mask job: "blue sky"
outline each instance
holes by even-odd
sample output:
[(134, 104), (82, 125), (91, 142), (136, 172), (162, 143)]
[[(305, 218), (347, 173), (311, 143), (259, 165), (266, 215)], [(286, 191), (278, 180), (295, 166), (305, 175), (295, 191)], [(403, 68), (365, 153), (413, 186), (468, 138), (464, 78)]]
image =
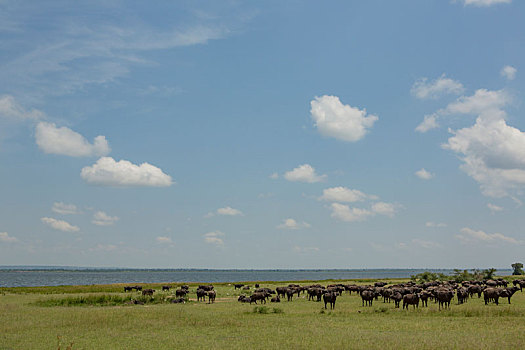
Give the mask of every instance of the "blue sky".
[(0, 265), (62, 265), (138, 267), (270, 268), (440, 268), (505, 267), (524, 258), (525, 125), (522, 102), (525, 90), (521, 64), (525, 57), (525, 4), (515, 0), (401, 1), (223, 1), (134, 2), (93, 1), (71, 4), (67, 1), (32, 2), (0, 0)]

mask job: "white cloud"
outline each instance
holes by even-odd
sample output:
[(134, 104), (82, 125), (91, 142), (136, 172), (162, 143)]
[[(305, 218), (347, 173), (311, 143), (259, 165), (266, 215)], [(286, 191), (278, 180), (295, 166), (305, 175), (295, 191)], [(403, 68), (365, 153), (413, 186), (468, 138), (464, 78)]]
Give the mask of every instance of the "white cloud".
[(392, 217), (395, 215), (396, 211), (396, 205), (391, 203), (381, 202), (377, 202), (372, 205), (372, 211), (375, 213)]
[(462, 96), (456, 101), (449, 104), (444, 112), (454, 114), (456, 113), (461, 114), (484, 114), (492, 112), (496, 110), (500, 110), (505, 106), (509, 104), (512, 100), (511, 96), (504, 90), (497, 90), (493, 91), (485, 89), (479, 89), (471, 96)]
[(438, 128), (440, 126), (437, 122), (438, 115), (437, 114), (433, 114), (431, 115), (425, 115), (424, 118), (423, 122), (420, 123), (415, 129), (415, 131), (422, 133), (424, 133), (432, 129)]
[(325, 95), (321, 97), (317, 97), (311, 101), (311, 115), (316, 127), (322, 135), (335, 138), (343, 141), (354, 142), (362, 139), (373, 125), (379, 118), (374, 115), (367, 115), (366, 109), (360, 110), (349, 105), (343, 105), (337, 96), (329, 96)]
[(75, 157), (101, 156), (106, 155), (110, 152), (110, 148), (106, 139), (105, 136), (98, 136), (94, 138), (93, 144), (91, 144), (80, 134), (66, 127), (56, 127), (54, 123), (41, 122), (37, 124), (35, 136), (36, 142), (40, 149), (46, 153), (64, 155)]
[(427, 227), (440, 228), (447, 227), (447, 224), (445, 223), (426, 222), (425, 226)]
[(492, 213), (499, 212), (504, 210), (504, 208), (493, 204), (492, 203), (488, 203), (487, 206)]
[(427, 180), (432, 179), (434, 175), (423, 168), (415, 172), (415, 175), (422, 179)]
[(214, 231), (204, 234), (203, 236), (206, 243), (218, 246), (220, 246), (224, 245), (224, 242), (222, 238), (225, 234), (219, 231)]
[(158, 236), (160, 237), (156, 237), (156, 241), (161, 244), (167, 244), (172, 245), (173, 243), (172, 239), (170, 237), (162, 236)]
[(365, 221), (368, 218), (374, 215), (374, 213), (368, 210), (359, 208), (351, 208), (347, 205), (336, 203), (332, 203), (331, 208), (332, 212), (331, 217), (338, 219), (342, 221), (351, 222)]
[(508, 65), (506, 66), (504, 66), (501, 71), (500, 74), (508, 80), (514, 80), (516, 76), (517, 70), (516, 68)]
[(432, 241), (430, 241), (419, 239), (412, 239), (411, 243), (416, 246), (427, 249), (438, 248), (442, 247), (441, 246), (440, 244)]
[(98, 212), (94, 213), (92, 223), (99, 226), (108, 226), (112, 225), (117, 221), (120, 219), (116, 216), (113, 216), (113, 217), (106, 214), (105, 212), (101, 211), (96, 211)]
[(336, 202), (353, 202), (362, 201), (370, 197), (359, 190), (355, 190), (340, 186), (340, 187), (327, 188), (323, 190), (323, 195), (318, 199), (322, 200)]
[(304, 222), (298, 222), (294, 219), (292, 218), (288, 218), (284, 220), (282, 224), (281, 224), (276, 227), (280, 229), (284, 229), (297, 230), (303, 228), (308, 228), (312, 226), (308, 223)]
[(412, 87), (411, 92), (414, 96), (420, 99), (429, 99), (427, 98), (436, 99), (447, 94), (461, 94), (464, 90), (463, 85), (458, 81), (448, 78), (443, 74), (438, 78), (430, 82), (427, 78), (422, 78), (416, 81)]
[(116, 245), (110, 244), (98, 244), (93, 248), (88, 249), (91, 251), (93, 251), (112, 252), (117, 250), (118, 247)]
[(519, 241), (514, 238), (506, 236), (500, 233), (488, 234), (482, 231), (476, 231), (469, 228), (463, 228), (460, 235), (456, 235), (456, 238), (460, 240), (465, 243), (479, 242), (492, 243), (502, 242), (514, 244), (521, 244), (524, 242)]
[(244, 214), (239, 210), (228, 206), (226, 207), (217, 209), (217, 213), (218, 215), (233, 216), (241, 216)]
[(47, 217), (43, 217), (42, 216), (41, 221), (54, 229), (66, 232), (76, 232), (80, 230), (79, 227), (72, 225), (69, 223), (65, 221)]
[(285, 173), (284, 178), (289, 181), (300, 182), (314, 183), (323, 181), (326, 177), (326, 175), (318, 175), (315, 170), (311, 165), (307, 164), (303, 164), (292, 170)]
[(15, 237), (11, 236), (6, 232), (0, 232), (0, 242), (13, 243), (18, 241), (19, 240)]
[(509, 126), (502, 117), (505, 113), (501, 111), (495, 111), (493, 115), (484, 114), (477, 118), (476, 122), (473, 126), (450, 132), (454, 134), (443, 147), (461, 155), (463, 162), (461, 169), (478, 182), (485, 196), (500, 197), (509, 195), (509, 191), (525, 187), (525, 133), (516, 128)]
[(277, 172), (272, 173), (269, 177), (271, 178), (269, 179), (278, 179), (279, 176)]
[(294, 246), (293, 249), (294, 252), (299, 253), (307, 253), (318, 252), (320, 249), (317, 247), (306, 247)]
[(101, 157), (94, 165), (85, 167), (81, 170), (81, 177), (88, 183), (97, 185), (112, 186), (142, 186), (165, 187), (173, 185), (172, 177), (166, 174), (159, 168), (147, 163), (143, 163), (139, 166), (125, 160), (117, 161), (110, 157)]
[(66, 204), (62, 202), (55, 202), (52, 207), (52, 211), (63, 215), (70, 215), (79, 214), (80, 212), (77, 208), (77, 206), (73, 204)]
[(27, 110), (18, 103), (13, 96), (9, 95), (2, 95), (0, 98), (0, 117), (9, 118), (15, 120), (37, 120), (45, 117), (44, 113), (40, 111), (35, 109)]
[(512, 0), (463, 0), (464, 5), (466, 6), (473, 5), (471, 6), (482, 7), (488, 7), (493, 5), (502, 4), (507, 4), (512, 2)]

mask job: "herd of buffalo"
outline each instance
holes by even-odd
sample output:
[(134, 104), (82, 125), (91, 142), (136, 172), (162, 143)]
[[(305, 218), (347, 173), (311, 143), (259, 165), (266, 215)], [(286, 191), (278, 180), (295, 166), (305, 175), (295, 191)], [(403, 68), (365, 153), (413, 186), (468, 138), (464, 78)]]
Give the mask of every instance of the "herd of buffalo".
[[(492, 302), (498, 305), (500, 298), (507, 298), (509, 305), (514, 292), (525, 289), (525, 279), (514, 280), (512, 288), (508, 286), (508, 282), (502, 278), (497, 280), (471, 281), (464, 281), (459, 284), (455, 282), (446, 281), (441, 283), (437, 281), (421, 283), (410, 282), (399, 284), (389, 285), (384, 282), (377, 282), (372, 285), (338, 284), (332, 284), (325, 286), (318, 284), (303, 286), (296, 284), (291, 284), (273, 289), (261, 287), (257, 283), (253, 292), (249, 295), (243, 294), (238, 297), (238, 301), (244, 303), (253, 303), (280, 302), (282, 297), (291, 303), (295, 295), (300, 298), (301, 293), (306, 293), (308, 301), (323, 301), (325, 310), (329, 304), (331, 309), (335, 309), (336, 298), (346, 292), (351, 295), (353, 291), (361, 296), (363, 306), (372, 306), (373, 301), (382, 298), (384, 303), (394, 302), (396, 308), (400, 307), (401, 301), (403, 309), (407, 308), (411, 305), (418, 308), (420, 303), (423, 307), (428, 306), (428, 299), (439, 304), (439, 308), (450, 308), (451, 301), (456, 295), (458, 304), (464, 303), (470, 298), (476, 296), (480, 299), (483, 294), (485, 304)], [(196, 291), (197, 301), (204, 301), (208, 296), (208, 303), (214, 303), (216, 295), (213, 285), (199, 285)], [(188, 285), (183, 285), (175, 291), (176, 298), (171, 299), (171, 303), (183, 303), (190, 292)], [(127, 292), (134, 290), (141, 291), (143, 296), (153, 296), (154, 289), (144, 289), (140, 286), (126, 286), (123, 291)], [(243, 284), (234, 284), (234, 289), (240, 289), (244, 291), (251, 291), (250, 287)], [(168, 291), (173, 287), (164, 285), (161, 290)]]

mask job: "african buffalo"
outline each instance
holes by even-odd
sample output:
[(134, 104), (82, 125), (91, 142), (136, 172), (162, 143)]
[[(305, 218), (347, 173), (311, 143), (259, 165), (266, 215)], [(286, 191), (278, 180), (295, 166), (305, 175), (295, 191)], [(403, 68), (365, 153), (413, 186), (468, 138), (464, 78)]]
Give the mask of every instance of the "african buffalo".
[(142, 294), (143, 296), (150, 295), (148, 296), (153, 296), (153, 293), (156, 291), (152, 289), (145, 289), (143, 291), (142, 289)]
[(199, 288), (196, 292), (197, 296), (197, 301), (201, 301), (202, 298), (202, 301), (205, 301), (206, 292), (208, 292), (204, 290)]
[(208, 290), (207, 295), (209, 300), (208, 303), (214, 303), (216, 296), (216, 292), (213, 290), (209, 291)]
[(185, 303), (185, 299), (183, 298), (175, 298), (177, 299), (173, 299), (172, 298), (171, 303)]
[(323, 294), (323, 299), (325, 306), (325, 310), (327, 307), (327, 303), (330, 303), (331, 309), (335, 309), (335, 305), (337, 296), (337, 293), (333, 292), (327, 292)]
[(413, 305), (413, 308), (415, 308), (419, 306), (419, 295), (417, 294), (407, 294), (403, 296), (403, 308), (404, 310), (406, 306), (407, 311), (409, 305)]
[(450, 302), (454, 295), (454, 291), (453, 290), (443, 289), (438, 289), (436, 295), (436, 299), (438, 300), (439, 304), (439, 309), (441, 309), (441, 307), (448, 308), (446, 307), (450, 308)]
[(252, 302), (256, 302), (254, 303), (257, 304), (257, 300), (260, 300), (262, 304), (263, 302), (266, 303), (266, 293), (255, 293), (251, 295), (250, 299), (250, 305)]
[(133, 291), (133, 287), (131, 286), (125, 286), (124, 288), (124, 292)]
[(365, 301), (367, 306), (372, 306), (372, 303), (375, 296), (373, 291), (369, 290), (362, 290), (361, 293), (362, 303), (364, 307), (365, 305)]
[(392, 300), (394, 300), (395, 306), (395, 308), (399, 308), (399, 305), (401, 301), (403, 298), (402, 294), (398, 292), (395, 292), (391, 297)]
[(169, 291), (171, 287), (172, 286), (167, 285), (163, 285), (162, 287), (162, 291)]
[(274, 302), (280, 302), (280, 300), (279, 296), (276, 296), (270, 299), (272, 300), (269, 301)]
[(180, 288), (182, 289), (177, 289), (175, 293), (176, 296), (179, 297), (185, 297), (188, 292), (187, 290)]

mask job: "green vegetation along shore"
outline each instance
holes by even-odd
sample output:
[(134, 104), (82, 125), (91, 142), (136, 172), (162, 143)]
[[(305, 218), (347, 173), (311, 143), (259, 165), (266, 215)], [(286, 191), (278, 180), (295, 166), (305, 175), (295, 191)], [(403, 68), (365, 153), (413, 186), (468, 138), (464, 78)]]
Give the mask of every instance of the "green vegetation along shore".
[[(239, 295), (252, 292), (236, 289), (229, 283), (214, 284), (217, 295), (215, 303), (196, 302), (196, 285), (191, 284), (187, 302), (182, 304), (169, 303), (175, 293), (175, 288), (162, 292), (161, 286), (167, 284), (177, 288), (180, 283), (142, 284), (145, 289), (155, 289), (154, 298), (148, 301), (137, 291), (123, 293), (124, 284), (81, 286), (0, 288), (0, 349), (177, 349), (182, 348), (213, 349), (385, 349), (495, 349), (519, 348), (525, 341), (525, 293), (518, 291), (513, 297), (510, 306), (505, 298), (498, 304), (485, 305), (483, 298), (474, 297), (459, 306), (453, 298), (450, 309), (442, 310), (432, 301), (425, 307), (403, 309), (394, 307), (394, 303), (384, 303), (381, 297), (370, 307), (363, 306), (359, 294), (345, 292), (337, 298), (335, 310), (325, 309), (322, 302), (308, 301), (305, 293), (289, 302), (282, 299), (280, 303), (255, 304), (241, 303), (237, 301)], [(275, 288), (289, 283), (326, 285), (334, 283), (369, 284), (371, 280), (338, 281), (262, 282), (261, 287)], [(402, 280), (382, 280), (390, 284), (405, 282)], [(254, 282), (244, 282), (253, 291)]]

